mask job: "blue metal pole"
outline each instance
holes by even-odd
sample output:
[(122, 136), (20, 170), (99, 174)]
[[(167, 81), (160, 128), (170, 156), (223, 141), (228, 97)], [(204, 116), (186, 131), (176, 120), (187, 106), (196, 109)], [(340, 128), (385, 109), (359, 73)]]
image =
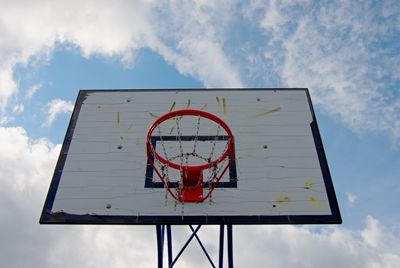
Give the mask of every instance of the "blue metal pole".
[(158, 256), (158, 267), (161, 268), (163, 267), (163, 247), (164, 243), (163, 234), (164, 226), (158, 225), (156, 225), (157, 244)]
[(220, 232), (219, 249), (219, 268), (223, 268), (223, 262), (224, 246), (224, 226), (222, 223), (220, 226)]
[(168, 254), (168, 266), (170, 267), (172, 263), (173, 259), (172, 254), (172, 238), (171, 225), (166, 225), (167, 231), (167, 238)]
[(233, 268), (233, 238), (232, 234), (233, 230), (232, 231), (232, 226), (233, 225), (229, 224), (227, 226), (227, 242), (228, 260), (228, 266), (229, 268)]

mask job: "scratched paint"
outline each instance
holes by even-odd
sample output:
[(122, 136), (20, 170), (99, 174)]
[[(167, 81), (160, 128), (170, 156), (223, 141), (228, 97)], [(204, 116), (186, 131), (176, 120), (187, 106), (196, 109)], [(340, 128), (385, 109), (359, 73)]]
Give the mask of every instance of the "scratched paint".
[(247, 118), (252, 119), (258, 118), (261, 117), (267, 116), (273, 113), (277, 112), (281, 110), (281, 107), (277, 107), (279, 108), (275, 108), (271, 110), (260, 113), (253, 115), (247, 117)]

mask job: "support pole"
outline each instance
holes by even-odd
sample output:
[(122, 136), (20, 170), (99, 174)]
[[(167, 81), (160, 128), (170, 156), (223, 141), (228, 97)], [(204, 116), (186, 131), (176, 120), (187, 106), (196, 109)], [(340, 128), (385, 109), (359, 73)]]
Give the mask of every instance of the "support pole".
[(167, 239), (168, 261), (168, 267), (172, 267), (171, 266), (173, 260), (172, 255), (172, 238), (171, 225), (166, 225), (167, 233)]
[(164, 225), (156, 225), (157, 244), (158, 258), (158, 267), (161, 268), (163, 267), (163, 257), (164, 239)]
[[(173, 258), (172, 249), (172, 234), (171, 225), (156, 225), (157, 245), (158, 257), (157, 259), (159, 268), (163, 268), (163, 257), (164, 245), (165, 229), (167, 234), (167, 243), (168, 265), (169, 268), (173, 267), (176, 262), (192, 240), (194, 237), (198, 242), (199, 244), (210, 263), (212, 267), (216, 267), (210, 257), (200, 239), (197, 234), (201, 226), (202, 225), (198, 225), (195, 229), (190, 225), (189, 226), (192, 231), (192, 234), (179, 252), (175, 258)], [(233, 268), (233, 229), (232, 225), (227, 225), (227, 253), (228, 267)], [(220, 226), (219, 247), (219, 258), (218, 267), (223, 268), (224, 250), (225, 240), (224, 242), (225, 225), (221, 224)]]
[(219, 249), (219, 268), (223, 268), (223, 262), (224, 246), (224, 226), (222, 223), (220, 226), (220, 232)]
[(228, 260), (228, 266), (229, 268), (233, 268), (233, 238), (232, 234), (233, 230), (232, 231), (232, 226), (233, 225), (229, 224), (227, 226), (227, 242)]

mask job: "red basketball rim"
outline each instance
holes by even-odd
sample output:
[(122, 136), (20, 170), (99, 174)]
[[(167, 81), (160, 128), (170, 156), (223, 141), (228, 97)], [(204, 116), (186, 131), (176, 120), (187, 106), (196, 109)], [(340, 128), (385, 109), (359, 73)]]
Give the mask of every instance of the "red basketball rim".
[(158, 125), (167, 120), (177, 116), (200, 116), (208, 119), (215, 122), (221, 126), (226, 132), (229, 138), (228, 145), (226, 149), (220, 157), (215, 160), (205, 164), (190, 166), (185, 167), (185, 169), (190, 170), (207, 169), (219, 163), (224, 160), (233, 149), (234, 140), (232, 132), (228, 126), (223, 120), (216, 116), (210, 113), (201, 110), (187, 109), (182, 110), (178, 110), (165, 114), (157, 119), (150, 127), (148, 133), (146, 146), (149, 153), (153, 154), (155, 158), (159, 160), (162, 163), (167, 165), (172, 168), (179, 170), (183, 167), (180, 164), (174, 163), (166, 159), (155, 151), (151, 144), (151, 139), (153, 132)]

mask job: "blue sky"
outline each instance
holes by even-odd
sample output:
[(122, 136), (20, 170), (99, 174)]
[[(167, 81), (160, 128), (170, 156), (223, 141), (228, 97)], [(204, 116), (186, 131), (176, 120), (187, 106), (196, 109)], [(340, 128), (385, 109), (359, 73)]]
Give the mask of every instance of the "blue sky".
[[(28, 1), (0, 1), (0, 177), (2, 201), (0, 205), (1, 241), (0, 265), (6, 267), (23, 267), (35, 265), (45, 267), (63, 267), (62, 262), (76, 256), (71, 266), (88, 267), (126, 267), (136, 262), (139, 267), (155, 267), (155, 237), (153, 228), (55, 227), (38, 225), (38, 218), (69, 119), (71, 110), (79, 89), (121, 88), (286, 87), (306, 87), (310, 90), (343, 218), (342, 226), (310, 227), (306, 226), (250, 227), (241, 226), (234, 229), (237, 266), (250, 265), (256, 267), (268, 262), (273, 267), (331, 267), (395, 267), (400, 262), (400, 214), (398, 208), (400, 169), (400, 56), (400, 4), (396, 1), (327, 2), (297, 1), (202, 1), (118, 1), (112, 5), (106, 1), (67, 2)], [(206, 261), (194, 245), (181, 265), (196, 267), (204, 265)], [(201, 234), (210, 247), (216, 246), (217, 231), (211, 227)], [(116, 243), (132, 250), (122, 252), (116, 247)], [(177, 238), (183, 238), (186, 230), (178, 229)], [(90, 252), (94, 258), (91, 263), (83, 252)], [(239, 253), (248, 248), (253, 254)]]

